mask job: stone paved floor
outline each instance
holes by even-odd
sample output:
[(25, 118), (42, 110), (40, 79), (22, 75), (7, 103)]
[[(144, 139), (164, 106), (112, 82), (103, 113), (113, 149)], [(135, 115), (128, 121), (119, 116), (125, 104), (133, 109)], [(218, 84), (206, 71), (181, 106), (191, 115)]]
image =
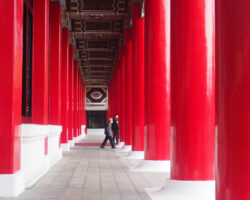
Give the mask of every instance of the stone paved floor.
[[(65, 152), (63, 155), (63, 159), (55, 166), (31, 188), (26, 190), (17, 198), (1, 198), (5, 200), (9, 199), (44, 200), (94, 200), (149, 200), (149, 196), (144, 192), (144, 188), (158, 188), (163, 185), (163, 184), (167, 175), (163, 173), (150, 173), (130, 172), (128, 166), (135, 165), (140, 161), (136, 160), (127, 160), (121, 159), (121, 155), (125, 157), (126, 153), (117, 152), (109, 147), (102, 149), (98, 147), (73, 147), (70, 152)], [(101, 141), (103, 138), (95, 138), (86, 138), (85, 141)]]

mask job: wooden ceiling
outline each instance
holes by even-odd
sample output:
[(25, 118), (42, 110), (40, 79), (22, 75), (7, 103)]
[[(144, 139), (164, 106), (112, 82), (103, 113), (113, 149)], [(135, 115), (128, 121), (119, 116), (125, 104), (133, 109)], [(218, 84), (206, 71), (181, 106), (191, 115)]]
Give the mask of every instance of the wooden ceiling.
[(81, 72), (86, 86), (95, 86), (108, 85), (112, 75), (116, 62), (119, 58), (119, 48), (123, 43), (124, 39), (124, 30), (129, 27), (130, 15), (130, 0), (65, 0), (65, 4), (63, 16), (63, 26), (69, 28), (70, 32), (70, 42), (75, 48), (75, 59), (79, 60)]

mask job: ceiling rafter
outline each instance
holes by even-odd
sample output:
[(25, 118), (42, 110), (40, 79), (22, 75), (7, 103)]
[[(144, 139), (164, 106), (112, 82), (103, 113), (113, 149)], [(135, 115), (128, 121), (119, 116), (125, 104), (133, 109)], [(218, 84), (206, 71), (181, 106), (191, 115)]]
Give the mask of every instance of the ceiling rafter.
[(70, 42), (75, 46), (75, 59), (79, 60), (79, 67), (81, 71), (82, 78), (87, 86), (94, 85), (108, 85), (115, 67), (116, 62), (119, 58), (119, 48), (122, 43), (123, 45), (124, 37), (124, 30), (129, 26), (130, 12), (128, 8), (128, 2), (132, 0), (64, 0), (65, 4), (63, 16), (63, 21), (64, 27), (70, 29)]

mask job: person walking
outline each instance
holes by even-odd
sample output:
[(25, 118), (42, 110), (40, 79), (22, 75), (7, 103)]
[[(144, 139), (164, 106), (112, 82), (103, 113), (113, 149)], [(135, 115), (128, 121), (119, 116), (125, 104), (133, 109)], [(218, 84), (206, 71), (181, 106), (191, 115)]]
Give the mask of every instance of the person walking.
[(114, 131), (113, 140), (115, 144), (115, 138), (116, 140), (116, 144), (120, 143), (119, 142), (119, 132), (120, 128), (119, 127), (118, 116), (119, 118), (118, 114), (115, 114), (115, 118), (113, 120), (112, 127), (113, 133)]
[(113, 119), (111, 118), (110, 118), (107, 125), (106, 124), (105, 133), (106, 136), (103, 142), (100, 147), (100, 148), (104, 148), (104, 145), (105, 147), (107, 141), (109, 140), (112, 147), (112, 148), (116, 148), (115, 147), (112, 136), (112, 123)]

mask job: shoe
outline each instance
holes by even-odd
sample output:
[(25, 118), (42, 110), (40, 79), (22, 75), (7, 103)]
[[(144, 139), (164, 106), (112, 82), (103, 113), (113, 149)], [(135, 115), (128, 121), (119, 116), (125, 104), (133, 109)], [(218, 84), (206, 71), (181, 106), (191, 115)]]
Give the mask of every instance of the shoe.
[(116, 147), (114, 146), (111, 148), (116, 149)]
[(104, 146), (100, 146), (100, 148), (104, 149)]

